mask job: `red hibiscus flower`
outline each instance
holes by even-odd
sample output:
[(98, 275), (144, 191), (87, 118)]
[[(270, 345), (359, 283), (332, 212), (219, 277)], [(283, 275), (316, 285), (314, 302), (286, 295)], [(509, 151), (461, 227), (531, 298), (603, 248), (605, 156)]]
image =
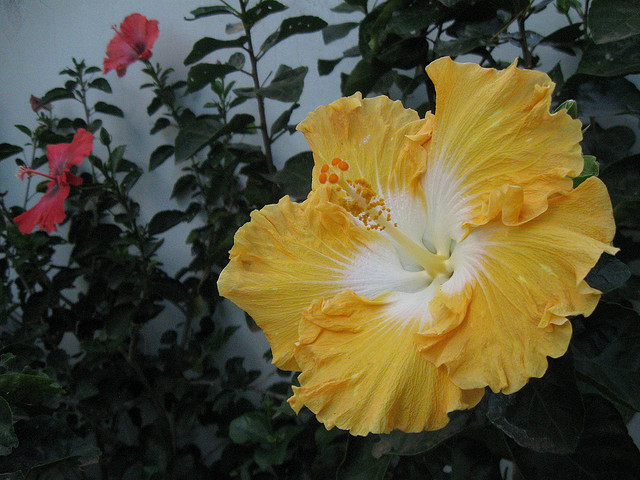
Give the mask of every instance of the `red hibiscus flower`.
[(90, 153), (93, 147), (93, 134), (81, 128), (74, 137), (71, 143), (63, 143), (47, 146), (47, 155), (49, 167), (49, 175), (24, 167), (19, 170), (19, 176), (22, 180), (26, 176), (30, 177), (36, 174), (49, 178), (51, 181), (47, 184), (48, 188), (44, 195), (36, 205), (22, 214), (14, 218), (15, 223), (19, 226), (19, 230), (24, 234), (32, 232), (36, 225), (39, 225), (41, 230), (49, 232), (57, 230), (56, 223), (61, 223), (65, 219), (64, 204), (64, 199), (69, 195), (70, 185), (78, 185), (82, 183), (82, 179), (70, 172), (71, 166), (80, 164)]
[(113, 26), (116, 33), (114, 37), (109, 43), (106, 50), (107, 57), (104, 60), (104, 75), (111, 70), (115, 69), (119, 78), (124, 75), (128, 66), (138, 60), (147, 60), (152, 56), (151, 49), (159, 34), (158, 24), (158, 20), (149, 20), (144, 16), (138, 13), (134, 13), (126, 17), (120, 25), (120, 30)]

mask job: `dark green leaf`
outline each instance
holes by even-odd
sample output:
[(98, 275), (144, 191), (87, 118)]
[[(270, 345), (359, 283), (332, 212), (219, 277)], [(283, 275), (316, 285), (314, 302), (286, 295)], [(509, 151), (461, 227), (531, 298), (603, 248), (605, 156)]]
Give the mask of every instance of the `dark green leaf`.
[(622, 76), (635, 73), (640, 73), (640, 35), (636, 35), (625, 39), (598, 45), (599, 44), (590, 44), (585, 50), (578, 66), (577, 73), (606, 77), (611, 77)]
[(573, 359), (569, 353), (558, 359), (549, 359), (549, 367), (544, 377), (540, 379), (534, 378), (519, 391), (511, 395), (493, 394), (489, 397), (487, 416), (492, 423), (523, 447), (540, 452), (550, 452), (564, 454), (573, 452), (577, 445), (584, 424), (584, 409), (573, 371)]
[(17, 124), (15, 125), (14, 125), (17, 129), (29, 137), (33, 136), (32, 135), (32, 133), (30, 129), (24, 125)]
[(339, 57), (341, 58), (331, 60), (319, 59), (317, 63), (318, 73), (321, 77), (329, 74), (334, 70), (335, 66), (341, 62), (345, 57)]
[(580, 46), (579, 42), (583, 34), (580, 22), (571, 25), (565, 26), (551, 33), (540, 40), (539, 44), (550, 46), (560, 51), (573, 56), (578, 51)]
[(126, 147), (125, 145), (121, 145), (112, 150), (108, 160), (108, 164), (110, 168), (113, 172), (117, 172), (120, 166)]
[(162, 105), (162, 100), (160, 96), (155, 96), (150, 103), (147, 108), (147, 112), (149, 116), (153, 115)]
[(107, 93), (112, 93), (112, 90), (109, 83), (105, 78), (99, 77), (88, 83), (88, 87), (101, 90)]
[(367, 95), (372, 89), (378, 80), (390, 69), (388, 66), (378, 63), (371, 63), (363, 59), (358, 62), (346, 79), (341, 87), (343, 96), (350, 96), (359, 90), (363, 95)]
[(228, 74), (236, 71), (235, 65), (216, 63), (217, 64), (201, 63), (190, 68), (187, 77), (187, 90), (190, 92), (194, 92), (199, 90), (218, 79), (222, 78)]
[[(267, 86), (256, 90), (258, 95), (275, 100), (288, 103), (298, 101), (302, 93), (304, 86), (304, 79), (308, 71), (307, 67), (303, 66), (293, 69), (285, 65), (280, 65), (276, 73), (272, 82)], [(254, 89), (235, 89), (233, 92), (240, 96), (255, 96), (256, 92)]]
[(285, 164), (283, 168), (274, 174), (270, 175), (265, 175), (266, 178), (281, 185), (283, 192), (295, 198), (300, 199), (306, 197), (311, 188), (311, 183), (313, 164), (313, 156), (311, 152), (302, 152), (290, 158)]
[(254, 122), (254, 118), (250, 115), (246, 114), (237, 114), (224, 126), (215, 120), (209, 119), (200, 119), (182, 127), (178, 133), (175, 143), (175, 156), (176, 162), (184, 161), (197, 153), (201, 149), (211, 142), (225, 135), (243, 132)]
[(576, 328), (575, 338), (572, 342), (576, 368), (580, 379), (595, 388), (608, 399), (640, 412), (640, 352), (638, 348), (640, 341), (640, 318), (634, 310), (622, 306), (601, 301), (596, 310), (591, 316), (582, 320), (583, 328)]
[(0, 457), (0, 472), (15, 472), (10, 478), (22, 478), (17, 475), (22, 471), (29, 474), (29, 478), (74, 478), (66, 475), (61, 477), (56, 475), (50, 477), (46, 475), (38, 475), (38, 472), (43, 473), (42, 468), (65, 462), (73, 462), (88, 465), (96, 463), (100, 454), (98, 449), (76, 435), (66, 423), (51, 416), (39, 415), (16, 422), (15, 429), (20, 443), (10, 456)]
[(259, 52), (259, 56), (263, 55), (271, 48), (278, 43), (295, 34), (309, 33), (321, 30), (328, 25), (326, 21), (314, 16), (306, 15), (302, 16), (286, 18), (281, 24), (277, 31), (267, 37), (260, 48)]
[(150, 157), (149, 166), (149, 171), (153, 170), (164, 163), (174, 152), (174, 147), (170, 145), (163, 145), (156, 148), (152, 153)]
[(255, 6), (248, 10), (243, 17), (243, 21), (249, 28), (267, 16), (287, 9), (288, 7), (274, 0), (265, 0), (260, 2)]
[(184, 220), (184, 212), (177, 210), (167, 210), (156, 213), (149, 222), (148, 229), (149, 234), (156, 235), (164, 232), (180, 223)]
[(191, 51), (184, 60), (184, 65), (189, 65), (198, 61), (209, 54), (220, 49), (240, 47), (244, 45), (247, 40), (246, 35), (232, 40), (221, 40), (209, 37), (202, 38), (195, 43)]
[(442, 14), (442, 8), (434, 2), (427, 5), (416, 5), (415, 7), (399, 10), (394, 13), (389, 20), (385, 28), (389, 33), (393, 33), (404, 38), (420, 36), (421, 32), (437, 22)]
[(18, 146), (6, 143), (0, 143), (0, 160), (10, 157), (22, 152), (24, 149)]
[(113, 105), (111, 105), (101, 101), (96, 103), (94, 107), (97, 112), (120, 117), (124, 117), (123, 111), (119, 108)]
[(60, 385), (53, 380), (45, 376), (21, 373), (5, 373), (0, 376), (0, 392), (9, 402), (16, 403), (39, 404), (52, 395), (59, 394), (64, 392)]
[(287, 129), (290, 118), (293, 110), (299, 107), (299, 104), (293, 103), (290, 107), (283, 112), (273, 123), (271, 126), (270, 133), (272, 137), (278, 133), (282, 131)]
[(330, 9), (330, 10), (337, 13), (347, 13), (345, 14), (356, 12), (366, 13), (366, 2), (364, 6), (360, 5), (351, 4), (346, 2), (344, 2)]
[(18, 444), (18, 439), (15, 433), (13, 425), (13, 414), (9, 405), (3, 397), (0, 397), (0, 456), (8, 455)]
[(112, 138), (108, 132), (105, 128), (101, 128), (99, 134), (100, 141), (102, 145), (109, 146), (111, 143)]
[(595, 266), (594, 266), (585, 279), (590, 286), (599, 290), (605, 293), (609, 292), (623, 285), (629, 278), (631, 274), (628, 266), (624, 263), (612, 256), (607, 254), (603, 254)]
[(174, 185), (170, 198), (181, 197), (192, 191), (197, 185), (196, 179), (195, 175), (188, 174), (179, 178)]
[(344, 458), (338, 470), (336, 477), (337, 479), (360, 480), (383, 480), (392, 458), (391, 456), (385, 455), (375, 458), (372, 453), (377, 439), (373, 434), (366, 437), (348, 437), (347, 450)]
[(229, 428), (229, 437), (234, 443), (241, 444), (252, 442), (269, 442), (271, 437), (271, 431), (269, 422), (264, 413), (259, 411), (249, 412), (231, 421)]
[(44, 105), (60, 100), (65, 99), (71, 99), (75, 98), (73, 92), (68, 91), (64, 88), (58, 88), (60, 87), (49, 90), (41, 99), (40, 102), (43, 106)]
[(385, 455), (415, 455), (427, 452), (453, 437), (465, 429), (469, 422), (471, 416), (469, 412), (456, 412), (451, 415), (451, 420), (444, 428), (434, 431), (427, 431), (419, 433), (405, 433), (397, 430), (393, 431), (389, 434), (381, 436), (380, 441), (373, 450), (373, 456), (378, 457)]
[(579, 75), (573, 75), (565, 84), (560, 95), (560, 99), (575, 99), (578, 104), (579, 116), (584, 117), (596, 117), (631, 113), (640, 114), (640, 90), (631, 82), (623, 78), (602, 78)]
[(613, 202), (616, 206), (621, 202), (627, 200), (640, 200), (640, 155), (633, 155), (612, 164), (602, 171), (600, 177), (606, 184)]
[(640, 0), (594, 0), (589, 7), (587, 23), (592, 37), (597, 44), (605, 43), (624, 39), (640, 33)]
[(160, 131), (169, 126), (171, 122), (168, 118), (164, 117), (159, 117), (156, 121), (150, 132), (152, 135)]
[(628, 156), (635, 142), (636, 138), (632, 129), (626, 126), (620, 125), (605, 129), (601, 127), (598, 123), (591, 123), (588, 129), (584, 132), (583, 147), (584, 152), (595, 156), (600, 163), (606, 168), (609, 165)]
[(339, 39), (346, 37), (353, 29), (358, 27), (359, 23), (355, 22), (346, 22), (340, 24), (328, 25), (322, 29), (322, 35), (324, 43), (327, 44), (331, 43)]
[(527, 479), (580, 480), (631, 480), (636, 479), (640, 470), (640, 453), (628, 433), (626, 427), (619, 414), (607, 401), (596, 395), (587, 395), (585, 399), (585, 410), (587, 421), (576, 450), (573, 454), (565, 456), (539, 453), (517, 447), (513, 448), (514, 460), (523, 477)]
[(197, 19), (215, 15), (226, 14), (231, 14), (237, 17), (237, 12), (233, 9), (227, 6), (212, 6), (208, 7), (200, 7), (195, 9), (190, 12), (193, 16), (193, 18), (189, 18), (185, 17), (185, 20), (190, 21)]
[(181, 127), (175, 139), (175, 161), (178, 162), (184, 161), (194, 155), (208, 143), (212, 135), (212, 133), (222, 128), (222, 124), (212, 119), (200, 119)]

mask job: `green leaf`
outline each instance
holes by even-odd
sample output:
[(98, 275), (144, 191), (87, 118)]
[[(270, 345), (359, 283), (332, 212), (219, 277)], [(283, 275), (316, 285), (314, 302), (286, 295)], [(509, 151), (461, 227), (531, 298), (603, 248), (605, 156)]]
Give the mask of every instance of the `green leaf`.
[(324, 76), (330, 74), (334, 70), (335, 66), (341, 62), (345, 57), (339, 57), (341, 58), (330, 60), (322, 59), (318, 59), (317, 66), (319, 75)]
[(627, 265), (613, 256), (608, 254), (603, 254), (595, 266), (591, 270), (585, 279), (590, 286), (599, 290), (604, 293), (610, 292), (623, 285), (630, 277), (631, 273)]
[(560, 95), (560, 99), (575, 99), (578, 104), (580, 117), (597, 117), (632, 113), (636, 114), (640, 113), (640, 92), (636, 86), (628, 80), (623, 78), (609, 78), (575, 75), (566, 81)]
[(599, 172), (599, 165), (595, 157), (590, 155), (583, 155), (584, 162), (583, 171), (578, 176), (573, 178), (574, 189), (588, 178), (592, 176), (597, 176)]
[(570, 99), (563, 102), (554, 109), (554, 113), (558, 112), (561, 110), (566, 110), (570, 117), (574, 119), (578, 118), (578, 109), (577, 102), (574, 100)]
[(13, 156), (22, 152), (23, 148), (18, 146), (6, 143), (0, 143), (0, 160)]
[(243, 18), (244, 23), (250, 28), (262, 19), (270, 15), (287, 9), (288, 7), (274, 0), (265, 0), (260, 2), (255, 6), (248, 10), (246, 12)]
[(121, 145), (112, 150), (108, 160), (108, 164), (111, 171), (115, 172), (119, 171), (120, 164), (122, 161), (124, 153), (126, 150), (126, 145)]
[(107, 93), (112, 93), (112, 90), (109, 83), (105, 78), (101, 77), (95, 79), (88, 83), (88, 87), (98, 89)]
[(611, 77), (622, 76), (635, 73), (640, 73), (640, 34), (635, 36), (604, 44), (591, 44), (585, 49), (580, 62), (578, 66), (577, 73), (606, 77)]
[(276, 73), (272, 82), (267, 86), (257, 90), (253, 89), (234, 89), (235, 95), (253, 97), (258, 95), (275, 100), (288, 103), (291, 102), (296, 102), (300, 99), (304, 86), (304, 79), (308, 71), (308, 67), (304, 66), (298, 67), (294, 69), (286, 65), (280, 65)]
[(14, 124), (15, 128), (16, 128), (27, 136), (30, 137), (32, 136), (32, 133), (30, 129), (24, 125), (18, 124)]
[(636, 479), (640, 470), (640, 453), (632, 440), (620, 415), (607, 401), (596, 395), (589, 395), (584, 398), (586, 419), (585, 427), (575, 452), (570, 455), (558, 455), (544, 454), (516, 447), (512, 449), (515, 462), (523, 478), (530, 479), (578, 480), (587, 480)]
[(493, 394), (488, 398), (487, 418), (495, 425), (521, 446), (540, 452), (548, 452), (560, 454), (567, 454), (573, 452), (578, 444), (584, 421), (584, 409), (575, 379), (572, 357), (569, 353), (558, 359), (549, 359), (549, 368), (542, 379), (533, 378), (519, 391), (511, 395)]
[(152, 135), (162, 130), (170, 125), (171, 123), (169, 119), (165, 117), (161, 117), (156, 120), (156, 121), (150, 131), (151, 136)]
[(189, 65), (198, 61), (209, 54), (220, 49), (242, 47), (247, 41), (246, 35), (232, 40), (221, 40), (209, 37), (202, 38), (195, 43), (191, 51), (184, 60), (184, 65)]
[(218, 79), (222, 78), (228, 74), (236, 71), (235, 65), (216, 63), (217, 64), (201, 63), (190, 68), (187, 77), (187, 90), (190, 92), (194, 92), (199, 90)]
[(595, 156), (602, 165), (607, 166), (619, 160), (628, 156), (635, 142), (636, 138), (632, 129), (626, 126), (619, 125), (604, 129), (599, 124), (594, 122), (590, 126), (584, 133), (583, 146), (583, 150), (587, 153)]
[(226, 6), (212, 6), (208, 7), (200, 7), (195, 9), (190, 12), (193, 16), (193, 18), (183, 17), (188, 21), (192, 21), (197, 19), (206, 17), (211, 16), (223, 14), (231, 14), (237, 17), (238, 13), (233, 8)]
[(330, 10), (337, 13), (343, 13), (347, 14), (351, 13), (356, 12), (366, 13), (366, 1), (364, 5), (365, 6), (361, 5), (351, 4), (347, 2), (343, 2), (335, 7), (332, 7)]
[(164, 163), (174, 152), (174, 147), (170, 145), (163, 145), (156, 148), (152, 153), (150, 157), (149, 164), (149, 171), (153, 170)]
[(259, 411), (253, 411), (245, 414), (232, 420), (229, 426), (229, 437), (234, 443), (241, 444), (252, 442), (269, 442), (272, 437), (270, 424), (264, 413)]
[(41, 403), (52, 395), (65, 393), (64, 391), (56, 381), (45, 376), (21, 373), (5, 373), (0, 376), (0, 393), (9, 401), (13, 403), (20, 403), (37, 404)]
[(270, 175), (263, 175), (268, 179), (281, 185), (283, 192), (297, 199), (301, 199), (307, 196), (311, 189), (312, 170), (314, 162), (312, 153), (307, 151), (295, 155), (287, 160), (283, 168), (274, 174)]
[(2, 456), (10, 454), (13, 449), (18, 446), (18, 439), (15, 433), (13, 425), (13, 414), (7, 401), (2, 397), (0, 397), (0, 455)]
[(124, 117), (124, 114), (122, 110), (116, 106), (100, 101), (94, 105), (95, 111), (106, 114), (120, 117)]
[(406, 433), (396, 430), (393, 431), (389, 434), (380, 436), (380, 441), (373, 450), (374, 457), (379, 457), (383, 455), (418, 455), (432, 450), (444, 442), (455, 436), (462, 431), (468, 426), (471, 415), (469, 412), (455, 412), (450, 414), (451, 418), (450, 422), (442, 429), (434, 431), (427, 431), (419, 433)]
[(108, 146), (110, 145), (112, 140), (111, 136), (105, 128), (101, 128), (99, 134), (100, 141), (102, 145)]
[(640, 200), (640, 155), (633, 155), (610, 165), (600, 173), (600, 177), (608, 187), (609, 193), (615, 206), (624, 201), (631, 200)]
[(245, 56), (243, 53), (239, 52), (234, 52), (230, 57), (227, 63), (232, 66), (237, 70), (241, 70), (244, 66), (246, 61)]
[(14, 472), (13, 476), (8, 478), (22, 478), (17, 476), (21, 471), (29, 475), (29, 478), (74, 478), (67, 475), (61, 476), (57, 475), (49, 476), (43, 471), (45, 467), (64, 464), (73, 465), (81, 464), (85, 466), (97, 463), (101, 451), (75, 434), (66, 423), (51, 416), (43, 415), (38, 415), (16, 422), (15, 429), (20, 443), (11, 455), (0, 459), (2, 472)]
[(364, 97), (369, 93), (382, 75), (389, 71), (389, 67), (374, 60), (374, 64), (363, 59), (360, 60), (349, 74), (341, 87), (343, 96), (349, 96), (360, 90)]
[(44, 105), (60, 100), (65, 99), (71, 99), (75, 98), (73, 92), (66, 90), (68, 89), (58, 87), (50, 90), (42, 97), (40, 103)]
[(594, 0), (589, 7), (587, 22), (591, 36), (596, 43), (599, 44), (621, 40), (640, 33), (640, 0)]
[(184, 196), (192, 191), (196, 188), (197, 184), (195, 175), (191, 174), (187, 174), (179, 178), (174, 185), (170, 198), (172, 199), (177, 197), (179, 198)]
[(167, 210), (156, 213), (152, 218), (148, 226), (148, 231), (150, 235), (156, 235), (164, 232), (175, 226), (183, 221), (185, 217), (184, 211), (176, 210)]
[(337, 473), (336, 478), (340, 479), (357, 480), (384, 480), (388, 468), (392, 458), (391, 456), (385, 455), (375, 458), (372, 453), (377, 439), (373, 434), (366, 437), (348, 437), (347, 448), (344, 459), (340, 465)]
[(572, 344), (576, 369), (580, 379), (597, 390), (606, 398), (640, 412), (640, 352), (638, 348), (640, 341), (640, 317), (634, 310), (622, 306), (601, 301), (593, 314), (576, 325), (576, 330)]
[(278, 133), (287, 129), (290, 118), (293, 111), (294, 110), (299, 107), (299, 104), (293, 103), (290, 107), (283, 112), (273, 123), (270, 130), (270, 134), (272, 137)]
[(225, 135), (243, 132), (254, 122), (254, 118), (250, 115), (246, 114), (238, 114), (233, 117), (224, 127), (221, 123), (209, 118), (199, 119), (184, 126), (179, 131), (175, 141), (175, 162), (181, 162), (194, 155), (208, 144)]
[(346, 37), (351, 31), (359, 26), (359, 23), (355, 22), (347, 22), (339, 24), (328, 25), (322, 29), (323, 42), (327, 44), (331, 43), (339, 39)]
[(293, 35), (305, 33), (309, 33), (321, 30), (328, 25), (326, 21), (314, 16), (306, 15), (302, 16), (285, 18), (280, 26), (273, 34), (269, 35), (260, 48), (258, 56), (264, 55), (270, 48)]

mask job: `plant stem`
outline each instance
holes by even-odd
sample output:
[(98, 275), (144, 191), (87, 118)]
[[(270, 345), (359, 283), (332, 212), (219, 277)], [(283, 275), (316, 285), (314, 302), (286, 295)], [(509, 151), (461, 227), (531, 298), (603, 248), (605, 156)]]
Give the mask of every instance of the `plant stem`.
[[(269, 173), (275, 173), (276, 169), (274, 165), (271, 146), (271, 142), (267, 128), (266, 116), (264, 102), (264, 97), (257, 92), (260, 88), (260, 84), (257, 63), (257, 58), (254, 49), (251, 36), (251, 26), (243, 22), (243, 26), (247, 37), (247, 46), (245, 50), (248, 53), (251, 65), (251, 75), (256, 93), (256, 98), (258, 105), (258, 110), (260, 121), (260, 129), (265, 152), (265, 162)], [(246, 2), (239, 0), (240, 5), (243, 18), (246, 13)]]
[(519, 28), (520, 43), (523, 56), (524, 66), (529, 69), (533, 67), (533, 58), (530, 50), (529, 49), (526, 35), (525, 22), (525, 15), (523, 11), (517, 18), (518, 30)]

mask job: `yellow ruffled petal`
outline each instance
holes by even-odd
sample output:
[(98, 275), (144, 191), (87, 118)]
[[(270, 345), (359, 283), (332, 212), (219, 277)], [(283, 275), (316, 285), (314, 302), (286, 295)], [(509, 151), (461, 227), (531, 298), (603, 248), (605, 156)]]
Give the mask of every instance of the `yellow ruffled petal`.
[(475, 406), (483, 396), (483, 389), (462, 390), (455, 386), (416, 349), (415, 335), (425, 320), (419, 317), (393, 316), (393, 300), (381, 298), (373, 302), (350, 291), (344, 291), (332, 299), (316, 301), (304, 314), (300, 327), (296, 358), (303, 371), (299, 376), (300, 387), (293, 387), (295, 393), (288, 401), (297, 412), (306, 405), (328, 429), (334, 426), (347, 430), (354, 435), (365, 435), (369, 433), (387, 433), (394, 429), (410, 432), (440, 429), (448, 423), (448, 412)]
[(319, 107), (308, 115), (296, 128), (303, 133), (313, 152), (314, 162), (312, 188), (316, 189), (320, 184), (318, 180), (321, 167), (338, 157), (349, 163), (349, 170), (342, 174), (345, 180), (350, 181), (361, 178), (366, 180), (377, 194), (384, 199), (394, 221), (405, 234), (415, 240), (421, 240), (426, 219), (426, 212), (420, 179), (426, 168), (426, 150), (421, 146), (429, 140), (432, 127), (432, 118), (421, 119), (414, 110), (404, 108), (400, 101), (393, 101), (386, 97), (364, 98), (359, 92), (351, 96), (339, 99), (328, 105)]
[(573, 186), (569, 176), (576, 176), (582, 171), (583, 163), (579, 143), (582, 137), (580, 122), (571, 118), (564, 110), (554, 114), (549, 113), (553, 83), (547, 75), (537, 71), (518, 69), (515, 64), (502, 71), (484, 68), (475, 64), (456, 63), (448, 58), (441, 58), (431, 63), (426, 70), (436, 86), (436, 112), (428, 156), (428, 170), (423, 183), (429, 211), (428, 235), (437, 237), (431, 240), (441, 251), (449, 248), (447, 236), (459, 242), (468, 231), (469, 226), (485, 224), (499, 214), (506, 225), (519, 225), (546, 211), (548, 198), (555, 194), (569, 192)]
[(518, 390), (531, 378), (542, 376), (547, 369), (547, 356), (558, 357), (565, 353), (571, 336), (571, 326), (566, 317), (579, 314), (590, 315), (599, 300), (600, 292), (591, 288), (583, 280), (603, 252), (614, 253), (618, 250), (610, 246), (615, 230), (610, 202), (605, 186), (599, 179), (591, 177), (570, 194), (552, 198), (545, 213), (517, 227), (509, 227), (497, 220), (473, 230), (455, 249), (451, 260), (455, 266), (453, 276), (439, 288), (430, 304), (434, 324), (418, 336), (418, 344), (425, 357), (436, 365), (444, 367), (453, 383), (465, 389), (488, 385), (492, 390), (509, 394)]
[(317, 190), (302, 204), (291, 202), (287, 196), (276, 205), (268, 205), (261, 210), (252, 212), (251, 221), (239, 229), (235, 236), (229, 263), (219, 276), (218, 287), (220, 293), (251, 315), (264, 332), (272, 348), (274, 363), (281, 369), (300, 370), (293, 356), (294, 345), (298, 338), (298, 325), (302, 313), (315, 299), (331, 296), (347, 288), (372, 298), (391, 289), (414, 291), (427, 286), (429, 279), (421, 272), (409, 272), (403, 269), (393, 245), (379, 233), (358, 225), (352, 216), (342, 208), (328, 201), (332, 190), (326, 186)]

